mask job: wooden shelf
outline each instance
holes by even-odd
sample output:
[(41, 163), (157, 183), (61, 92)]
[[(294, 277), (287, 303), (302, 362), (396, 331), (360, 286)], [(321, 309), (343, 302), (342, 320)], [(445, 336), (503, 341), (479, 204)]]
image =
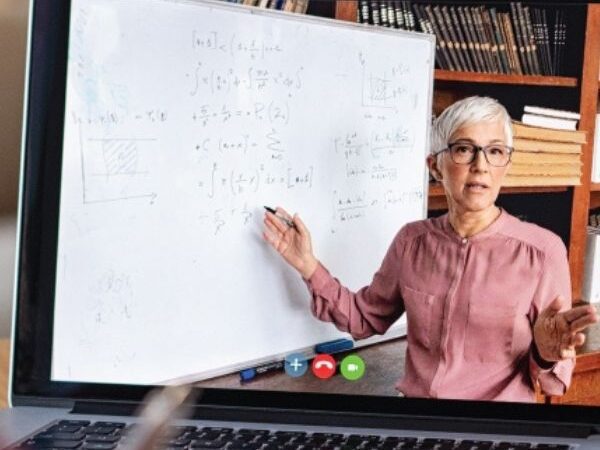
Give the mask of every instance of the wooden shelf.
[(473, 83), (488, 83), (503, 84), (526, 85), (548, 86), (561, 87), (578, 87), (578, 79), (573, 77), (542, 76), (530, 75), (515, 75), (484, 73), (472, 72), (452, 71), (435, 69), (435, 80), (440, 81), (449, 81)]
[(600, 191), (600, 183), (590, 183), (590, 191)]
[[(535, 193), (541, 193), (564, 192), (568, 190), (567, 186), (522, 186), (518, 187), (502, 187), (500, 193), (503, 194), (512, 194)], [(429, 189), (429, 197), (444, 197), (445, 195), (444, 191), (442, 186), (438, 184), (430, 184)], [(600, 190), (600, 184), (599, 187)]]

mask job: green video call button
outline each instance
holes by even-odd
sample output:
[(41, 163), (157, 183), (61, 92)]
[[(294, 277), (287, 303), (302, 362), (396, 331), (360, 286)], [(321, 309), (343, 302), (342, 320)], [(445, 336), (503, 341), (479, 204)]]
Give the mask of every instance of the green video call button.
[(363, 359), (357, 355), (353, 354), (347, 356), (342, 360), (341, 365), (341, 373), (344, 378), (348, 380), (354, 381), (358, 380), (363, 377), (366, 368)]

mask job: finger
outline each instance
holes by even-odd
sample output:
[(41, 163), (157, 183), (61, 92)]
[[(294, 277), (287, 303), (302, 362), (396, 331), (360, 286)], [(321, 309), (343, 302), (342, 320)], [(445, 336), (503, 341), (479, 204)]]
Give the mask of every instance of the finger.
[(285, 218), (289, 220), (292, 220), (292, 216), (284, 209), (278, 206), (276, 209), (277, 212), (280, 216)]
[(570, 347), (563, 349), (561, 349), (560, 356), (562, 359), (575, 358), (576, 354), (576, 352), (574, 348)]
[(596, 309), (591, 305), (584, 305), (580, 306), (576, 306), (562, 313), (569, 322), (572, 322), (583, 316), (596, 314)]
[(569, 345), (574, 347), (578, 347), (584, 344), (586, 339), (585, 335), (582, 333), (575, 333), (571, 336), (570, 340)]
[(281, 220), (281, 218), (274, 214), (270, 212), (266, 212), (265, 215), (265, 223), (266, 225), (270, 224), (271, 225), (279, 232), (283, 234), (287, 229), (288, 228), (286, 224)]
[(574, 321), (569, 324), (569, 328), (571, 332), (581, 331), (589, 326), (594, 324), (598, 322), (598, 315), (587, 315), (582, 317), (581, 317)]
[(309, 237), (309, 232), (306, 226), (302, 220), (300, 218), (298, 214), (295, 214), (292, 220), (300, 234), (302, 238)]
[(551, 315), (553, 315), (557, 313), (562, 309), (565, 304), (565, 300), (563, 296), (562, 295), (558, 295), (546, 308), (543, 313), (548, 313)]

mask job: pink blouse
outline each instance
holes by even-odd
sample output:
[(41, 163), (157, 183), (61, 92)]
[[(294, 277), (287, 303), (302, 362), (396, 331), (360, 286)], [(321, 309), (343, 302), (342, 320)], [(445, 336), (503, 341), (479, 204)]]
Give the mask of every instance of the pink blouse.
[(536, 225), (521, 221), (503, 210), (498, 219), (483, 231), (469, 238), (461, 238), (450, 225), (448, 215), (407, 224), (398, 232), (372, 282), (355, 293), (344, 287), (321, 264), (307, 283), (313, 296), (312, 307), (314, 315), (322, 320), (331, 322), (357, 339), (384, 333), (406, 310), (408, 329), (405, 373), (395, 387), (409, 397), (422, 397), (530, 402), (535, 401), (534, 384), (539, 383), (543, 392), (550, 395), (562, 395), (569, 385), (574, 364), (574, 359), (562, 360), (546, 371), (539, 367), (532, 355), (533, 336), (532, 327), (540, 312), (559, 294), (565, 298), (564, 310), (569, 308), (571, 295), (570, 278), (565, 246), (557, 235)]

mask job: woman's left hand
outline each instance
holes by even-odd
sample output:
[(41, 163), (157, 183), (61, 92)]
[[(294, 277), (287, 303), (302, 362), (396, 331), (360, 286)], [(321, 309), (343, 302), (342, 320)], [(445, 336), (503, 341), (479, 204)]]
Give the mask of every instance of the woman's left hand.
[(595, 306), (589, 305), (577, 306), (566, 311), (560, 312), (561, 307), (565, 304), (565, 299), (559, 295), (538, 317), (533, 328), (534, 341), (540, 357), (545, 361), (552, 362), (575, 357), (576, 347), (583, 345), (586, 336), (581, 332), (589, 326), (600, 321)]

